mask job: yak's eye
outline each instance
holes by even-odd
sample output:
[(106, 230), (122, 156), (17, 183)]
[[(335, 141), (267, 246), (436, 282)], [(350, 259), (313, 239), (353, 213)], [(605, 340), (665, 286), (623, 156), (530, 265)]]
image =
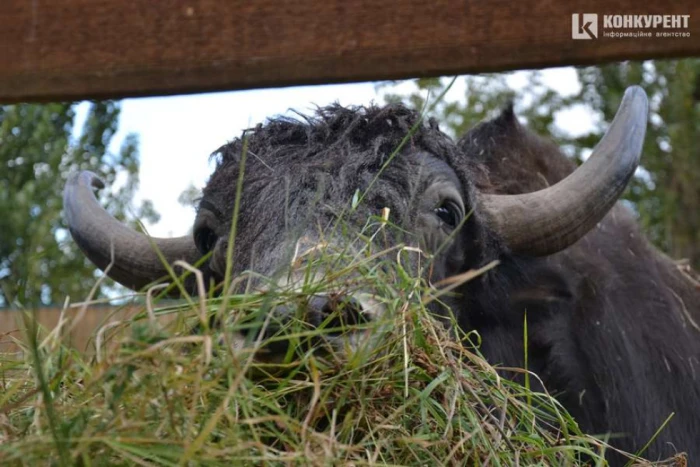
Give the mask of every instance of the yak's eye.
[(197, 248), (203, 255), (209, 253), (214, 247), (218, 239), (218, 237), (213, 230), (207, 227), (200, 227), (195, 234), (195, 243)]
[(451, 228), (455, 228), (461, 220), (461, 210), (459, 206), (455, 202), (451, 201), (445, 201), (433, 211), (441, 220), (445, 225)]

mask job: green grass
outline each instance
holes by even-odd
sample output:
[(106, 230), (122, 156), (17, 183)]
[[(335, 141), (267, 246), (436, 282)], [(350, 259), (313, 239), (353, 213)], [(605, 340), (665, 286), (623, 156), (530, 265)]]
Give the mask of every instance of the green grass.
[[(434, 318), (427, 307), (438, 303), (445, 292), (426, 285), (405, 266), (422, 252), (398, 247), (377, 253), (370, 250), (372, 236), (367, 235), (343, 251), (328, 251), (306, 262), (297, 261), (297, 271), (306, 278), (301, 286), (235, 294), (203, 300), (194, 298), (182, 305), (147, 305), (140, 316), (98, 332), (96, 354), (88, 357), (65, 346), (59, 331), (46, 338), (39, 330), (31, 331), (23, 360), (4, 357), (1, 363), (0, 418), (0, 465), (320, 465), (604, 465), (605, 442), (580, 432), (575, 422), (551, 396), (532, 391), (499, 375), (478, 353), (467, 351), (459, 339), (478, 339), (449, 331), (448, 320)], [(312, 294), (360, 291), (373, 293), (386, 309), (381, 318), (368, 323), (332, 327), (333, 319), (314, 329), (303, 321), (304, 298)], [(299, 305), (293, 318), (279, 323), (270, 311), (278, 304)], [(161, 326), (158, 315), (178, 314), (170, 324)], [(383, 229), (381, 220), (368, 224), (366, 231)], [(319, 271), (328, 271), (318, 283), (309, 280)], [(280, 355), (269, 351), (271, 345), (288, 349)], [(113, 338), (118, 329), (127, 329), (127, 337)], [(329, 335), (349, 345), (330, 345)], [(256, 331), (263, 327), (270, 331), (263, 340)], [(471, 280), (478, 272), (463, 275), (458, 281)], [(234, 338), (247, 329), (249, 338)], [(350, 335), (360, 343), (350, 347)], [(34, 326), (28, 314), (27, 328)], [(219, 325), (208, 326), (214, 317)]]

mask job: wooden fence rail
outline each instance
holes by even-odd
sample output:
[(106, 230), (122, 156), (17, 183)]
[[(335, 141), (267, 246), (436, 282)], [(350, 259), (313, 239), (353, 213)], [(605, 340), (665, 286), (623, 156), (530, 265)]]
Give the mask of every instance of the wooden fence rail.
[[(700, 4), (697, 0), (651, 1), (640, 3), (636, 0), (580, 0), (569, 2), (546, 0), (432, 0), (405, 0), (397, 2), (353, 0), (1, 0), (0, 5), (0, 103), (155, 95), (321, 83), (373, 80), (601, 63), (616, 60), (700, 56)], [(686, 15), (690, 37), (614, 38), (604, 35), (604, 15)], [(573, 14), (597, 13), (598, 37), (585, 40), (572, 39)]]
[[(98, 330), (107, 323), (121, 321), (133, 316), (145, 308), (136, 306), (126, 307), (93, 306), (87, 309), (79, 319), (72, 332), (63, 335), (63, 342), (81, 351), (88, 353), (94, 353), (94, 339)], [(23, 330), (25, 326), (21, 310), (0, 309), (0, 354), (20, 352), (22, 347), (19, 343), (26, 343), (26, 335)], [(28, 314), (34, 317), (39, 325), (49, 332), (56, 328), (61, 314), (61, 309), (54, 307), (36, 309)], [(71, 325), (81, 311), (73, 308), (66, 311), (65, 316)], [(160, 316), (158, 320), (165, 324), (174, 319), (175, 315)]]

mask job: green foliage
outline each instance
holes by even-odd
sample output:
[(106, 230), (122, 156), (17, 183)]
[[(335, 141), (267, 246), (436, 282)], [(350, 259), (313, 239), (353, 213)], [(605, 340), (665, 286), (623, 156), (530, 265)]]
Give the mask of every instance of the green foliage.
[[(86, 259), (69, 236), (62, 218), (62, 193), (66, 177), (73, 171), (85, 169), (97, 172), (112, 187), (118, 175), (123, 183), (119, 189), (102, 194), (102, 203), (110, 213), (123, 220), (132, 209), (131, 200), (138, 185), (138, 141), (135, 135), (128, 136), (117, 154), (109, 153), (108, 147), (117, 129), (120, 107), (117, 102), (105, 101), (91, 104), (83, 129), (78, 137), (73, 138), (76, 113), (74, 103), (55, 103), (43, 105), (25, 104), (0, 106), (0, 222), (0, 306), (9, 306), (17, 303), (28, 306), (63, 302), (68, 294), (75, 300), (84, 299), (95, 282), (95, 268)], [(134, 211), (135, 217), (144, 220), (157, 220), (157, 215), (149, 202), (145, 202)]]
[[(444, 98), (436, 102), (428, 116), (437, 118), (443, 130), (454, 136), (461, 135), (480, 121), (493, 116), (515, 96), (506, 83), (506, 75), (491, 74), (475, 77), (468, 77), (463, 80), (465, 91), (460, 100), (451, 100)], [(432, 102), (436, 96), (442, 94), (451, 81), (443, 78), (428, 78), (416, 80), (417, 92), (404, 96), (393, 93), (389, 93), (386, 97), (387, 102), (402, 102), (416, 109), (424, 109), (427, 100)]]
[(185, 207), (197, 207), (198, 201), (202, 195), (201, 190), (190, 184), (180, 195), (178, 198), (178, 203)]
[[(507, 81), (514, 73), (468, 76), (462, 79), (465, 93), (457, 99), (445, 99), (435, 108), (433, 115), (442, 123), (443, 129), (455, 136), (459, 136), (482, 120), (496, 115), (509, 101), (513, 102), (516, 111), (535, 132), (549, 135), (562, 146), (564, 152), (580, 161), (600, 140), (618, 108), (625, 90), (630, 85), (641, 85), (650, 97), (650, 117), (641, 165), (643, 169), (633, 181), (624, 196), (634, 207), (647, 234), (654, 243), (673, 257), (687, 259), (696, 269), (700, 268), (700, 132), (700, 59), (686, 59), (669, 61), (627, 62), (577, 69), (580, 91), (570, 96), (563, 96), (546, 84), (541, 71), (518, 72), (528, 82), (515, 94)], [(573, 135), (556, 124), (555, 117), (562, 112), (581, 106), (589, 110), (598, 123), (584, 135)], [(417, 79), (415, 91), (406, 95), (388, 94), (387, 101), (401, 101), (416, 108), (422, 108), (426, 95), (436, 95), (446, 88), (447, 79)]]
[[(688, 259), (695, 269), (700, 269), (700, 143), (700, 59), (685, 59), (681, 60), (614, 64), (596, 68), (583, 69), (579, 71), (579, 78), (583, 85), (581, 96), (593, 109), (601, 114), (606, 121), (610, 121), (626, 87), (633, 84), (640, 84), (649, 95), (651, 112), (642, 159), (642, 167), (648, 171), (648, 177), (638, 177), (626, 197), (635, 204), (642, 224), (653, 242), (674, 257)], [(587, 136), (593, 140), (602, 136), (602, 128)]]

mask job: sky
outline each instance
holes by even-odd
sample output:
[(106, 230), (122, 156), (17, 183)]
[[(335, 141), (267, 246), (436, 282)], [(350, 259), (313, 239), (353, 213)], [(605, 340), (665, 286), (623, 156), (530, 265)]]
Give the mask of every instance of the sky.
[[(151, 235), (168, 237), (187, 234), (195, 218), (194, 208), (182, 206), (177, 200), (181, 193), (191, 185), (201, 190), (213, 169), (208, 156), (222, 145), (240, 135), (242, 131), (277, 115), (290, 115), (290, 109), (309, 114), (316, 105), (321, 106), (336, 102), (345, 105), (363, 105), (383, 102), (382, 91), (377, 89), (377, 83), (366, 82), (353, 84), (307, 86), (162, 97), (123, 99), (119, 128), (109, 150), (117, 152), (127, 134), (137, 133), (140, 141), (140, 186), (136, 200), (151, 199), (162, 220), (155, 224), (145, 224)], [(544, 82), (564, 95), (574, 93), (580, 88), (573, 68), (558, 68), (544, 71)], [(592, 117), (582, 109), (575, 109), (557, 116), (556, 123), (564, 129), (576, 133), (581, 132), (592, 125)], [(508, 84), (517, 89), (525, 84), (525, 73), (516, 73), (508, 79)], [(392, 93), (409, 93), (416, 88), (408, 81), (391, 88)], [(76, 128), (81, 128), (89, 103), (83, 103), (78, 107)], [(458, 80), (446, 98), (459, 99), (465, 92)]]

